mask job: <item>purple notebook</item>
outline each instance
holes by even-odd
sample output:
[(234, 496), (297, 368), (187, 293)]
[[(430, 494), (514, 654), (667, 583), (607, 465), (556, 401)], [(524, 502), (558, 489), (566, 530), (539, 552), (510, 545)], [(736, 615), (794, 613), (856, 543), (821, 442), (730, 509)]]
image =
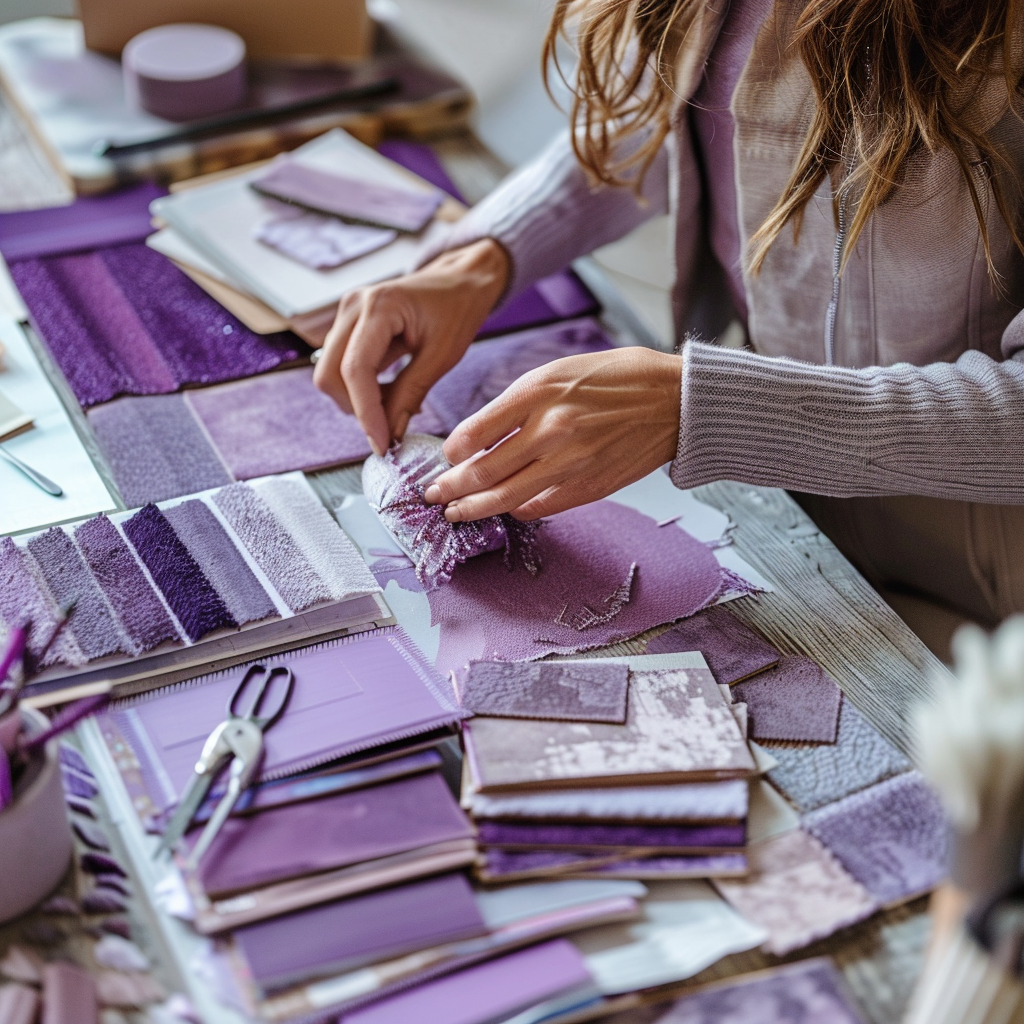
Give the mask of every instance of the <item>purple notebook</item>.
[[(439, 773), (430, 773), (356, 791), (270, 809), (251, 816), (229, 818), (201, 862), (198, 878), (209, 897), (218, 897), (353, 864), (357, 864), (435, 844), (473, 837), (473, 829)], [(198, 838), (199, 828), (192, 831), (192, 841)]]
[[(389, 627), (295, 651), (266, 663), (290, 665), (295, 675), (294, 691), (286, 713), (267, 733), (260, 779), (280, 778), (326, 764), (344, 756), (424, 734), (459, 721), (461, 714), (446, 691), (446, 685), (401, 628)], [(207, 736), (224, 717), (226, 704), (247, 666), (240, 666), (124, 701), (106, 714), (137, 757), (147, 793), (160, 811), (173, 806), (188, 780)]]
[(742, 847), (746, 841), (746, 824), (710, 825), (632, 825), (521, 823), (484, 821), (478, 825), (481, 844), (493, 846), (529, 848), (547, 848), (642, 847), (667, 851), (696, 852), (712, 849)]
[(430, 982), (343, 1015), (337, 1024), (485, 1024), (506, 1020), (535, 1005), (574, 991), (597, 994), (582, 954), (571, 942), (561, 939), (531, 947)]
[(472, 890), (464, 874), (449, 874), (334, 902), (234, 930), (234, 942), (247, 963), (253, 981), (264, 993), (317, 977), (327, 976), (424, 948), (483, 935), (487, 931)]
[(377, 185), (331, 173), (286, 158), (277, 160), (266, 173), (250, 182), (251, 187), (259, 193), (315, 211), (359, 223), (413, 233), (421, 231), (435, 214), (443, 199), (439, 192), (421, 192)]

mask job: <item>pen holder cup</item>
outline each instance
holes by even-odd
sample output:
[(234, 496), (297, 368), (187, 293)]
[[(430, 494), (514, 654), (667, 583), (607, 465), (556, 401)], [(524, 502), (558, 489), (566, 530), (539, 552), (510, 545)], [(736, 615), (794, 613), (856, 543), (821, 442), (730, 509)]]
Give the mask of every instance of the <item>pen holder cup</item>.
[[(35, 753), (16, 788), (14, 801), (0, 813), (0, 925), (19, 916), (41, 901), (55, 889), (64, 876), (72, 857), (73, 843), (62, 783), (57, 740), (52, 740), (44, 749)], [(39, 732), (48, 725), (41, 713), (23, 707), (21, 711), (25, 727), (31, 732)]]

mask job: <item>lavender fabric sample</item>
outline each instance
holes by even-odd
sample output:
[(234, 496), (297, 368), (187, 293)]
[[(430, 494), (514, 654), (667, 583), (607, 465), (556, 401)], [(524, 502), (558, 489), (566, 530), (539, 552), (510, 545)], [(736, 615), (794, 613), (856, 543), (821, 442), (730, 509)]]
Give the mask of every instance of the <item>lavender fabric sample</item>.
[(916, 770), (895, 777), (812, 812), (803, 818), (803, 826), (827, 846), (848, 871), (884, 905), (917, 896), (932, 889), (946, 876), (948, 825), (936, 794)]
[[(27, 553), (10, 538), (0, 539), (0, 615), (9, 629), (28, 619), (30, 623), (27, 648), (29, 655), (34, 659), (45, 644), (57, 623), (57, 609), (37, 569)], [(39, 667), (60, 664), (79, 666), (85, 663), (86, 658), (70, 630), (64, 629), (50, 648)]]
[(198, 499), (190, 499), (163, 512), (177, 535), (219, 595), (234, 620), (240, 625), (265, 619), (278, 614), (275, 605), (233, 542), (208, 506)]
[(396, 231), (346, 223), (336, 218), (315, 213), (291, 210), (259, 224), (253, 234), (258, 240), (311, 269), (332, 269), (388, 245), (398, 237)]
[(715, 606), (687, 619), (651, 640), (645, 653), (652, 654), (698, 651), (702, 653), (717, 682), (731, 685), (758, 673), (777, 663), (780, 657), (779, 652), (722, 606)]
[(294, 470), (312, 470), (363, 459), (371, 452), (366, 436), (354, 417), (341, 411), (329, 397), (316, 389), (312, 380), (312, 367), (294, 369), (187, 393), (185, 400), (202, 424), (224, 462), (236, 479), (242, 480)]
[(636, 850), (620, 852), (585, 853), (574, 851), (539, 850), (527, 851), (490, 848), (482, 852), (481, 874), (489, 880), (539, 878), (548, 878), (553, 876), (626, 877), (707, 878), (743, 875), (747, 869), (747, 859), (743, 853), (726, 853), (639, 857)]
[(133, 243), (81, 254), (25, 260), (12, 264), (11, 273), (39, 331), (80, 403), (87, 408), (123, 394), (160, 394), (174, 391), (184, 384), (212, 383), (264, 372), (304, 355), (305, 348), (292, 334), (256, 335), (217, 303), (167, 259), (142, 244)]
[(779, 765), (769, 772), (769, 779), (800, 812), (810, 811), (895, 775), (908, 771), (913, 765), (891, 744), (844, 698), (840, 705), (838, 730), (835, 744), (800, 747), (773, 747), (771, 751)]
[[(658, 624), (689, 616), (713, 603), (723, 590), (724, 575), (711, 550), (681, 529), (659, 530), (652, 518), (611, 501), (600, 501), (551, 517), (538, 532), (536, 550), (541, 569), (535, 576), (514, 563), (510, 569), (500, 553), (483, 554), (457, 567), (449, 584), (428, 593), (432, 622), (441, 626), (438, 668), (445, 672), (476, 658), (529, 659), (556, 652), (573, 653), (628, 639)], [(618, 614), (601, 621), (613, 604), (619, 604)]]
[(100, 791), (96, 783), (66, 767), (62, 766), (61, 770), (62, 784), (66, 793), (76, 797), (92, 800)]
[(811, 659), (800, 656), (784, 656), (777, 666), (735, 687), (733, 699), (747, 704), (750, 735), (754, 740), (833, 743), (837, 740), (842, 693), (835, 681)]
[(741, 877), (748, 872), (748, 859), (745, 852), (644, 857), (640, 859), (627, 859), (591, 869), (585, 873), (592, 877), (597, 877), (656, 880)]
[(155, 505), (147, 505), (123, 523), (122, 528), (191, 641), (196, 642), (215, 629), (237, 627), (237, 623), (195, 560), (181, 541), (164, 515)]
[(115, 526), (106, 516), (98, 516), (76, 527), (75, 539), (93, 575), (131, 640), (139, 652), (149, 651), (165, 641), (180, 638), (165, 608)]
[(658, 1019), (657, 1024), (864, 1024), (864, 1019), (855, 1007), (841, 974), (829, 959), (822, 957), (786, 965), (769, 972), (684, 997), (675, 1003), (668, 1013)]
[(70, 536), (58, 527), (53, 527), (29, 539), (28, 550), (39, 567), (52, 595), (58, 603), (64, 604), (74, 599), (76, 603), (67, 627), (71, 631), (87, 659), (91, 660), (120, 653), (131, 653), (130, 646), (102, 593)]
[(481, 844), (488, 846), (513, 847), (542, 847), (581, 848), (610, 846), (615, 847), (648, 847), (663, 850), (698, 850), (723, 847), (742, 847), (746, 840), (746, 829), (744, 824), (694, 825), (631, 824), (627, 825), (485, 822), (478, 823)]
[(213, 488), (232, 482), (232, 478), (181, 393), (143, 397), (125, 397), (89, 410), (87, 416), (126, 505), (131, 508)]
[(492, 716), (620, 723), (625, 721), (629, 679), (629, 671), (627, 665), (597, 664), (499, 662), (473, 661), (460, 676), (458, 686), (461, 705), (475, 714)]
[(558, 321), (593, 315), (601, 311), (601, 305), (582, 281), (572, 270), (567, 269), (542, 279), (515, 295), (496, 309), (481, 326), (478, 338), (504, 334)]
[(445, 518), (443, 506), (426, 504), (421, 479), (432, 470), (447, 467), (440, 439), (418, 434), (409, 434), (401, 444), (395, 446), (382, 457), (371, 455), (364, 464), (362, 474), (364, 494), (384, 525), (409, 554), (415, 564), (417, 580), (428, 591), (448, 582), (457, 565), (485, 552), (502, 551), (506, 567), (520, 565), (532, 575), (537, 572), (536, 537), (539, 524), (522, 522), (507, 513), (470, 522), (450, 523)]
[(221, 489), (213, 499), (235, 532), (291, 610), (296, 613), (331, 598), (331, 593), (325, 581), (302, 553), (296, 542), (281, 525), (265, 502), (249, 484), (237, 483)]

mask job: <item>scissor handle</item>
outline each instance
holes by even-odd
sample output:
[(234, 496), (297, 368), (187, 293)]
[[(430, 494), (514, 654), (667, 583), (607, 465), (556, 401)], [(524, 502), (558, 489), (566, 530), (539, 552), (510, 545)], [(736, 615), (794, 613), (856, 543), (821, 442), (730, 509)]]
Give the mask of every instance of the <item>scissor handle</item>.
[[(228, 715), (233, 718), (242, 718), (252, 722), (263, 730), (269, 728), (284, 712), (290, 699), (294, 683), (294, 676), (290, 667), (284, 665), (268, 666), (258, 663), (249, 666), (230, 698), (227, 708)], [(280, 688), (281, 698), (276, 707), (268, 714), (263, 713), (263, 703), (270, 681), (276, 676), (285, 676), (285, 682)], [(263, 674), (250, 708), (242, 714), (238, 711), (237, 706), (243, 693), (248, 687), (250, 679), (257, 673)]]

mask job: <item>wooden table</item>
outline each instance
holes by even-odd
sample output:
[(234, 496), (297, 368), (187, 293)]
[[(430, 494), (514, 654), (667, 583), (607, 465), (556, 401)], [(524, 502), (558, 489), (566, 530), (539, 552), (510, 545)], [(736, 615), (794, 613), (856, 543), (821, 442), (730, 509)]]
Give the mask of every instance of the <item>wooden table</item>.
[[(807, 654), (826, 668), (855, 705), (898, 747), (908, 753), (907, 709), (927, 695), (930, 679), (947, 671), (785, 492), (722, 481), (696, 490), (697, 497), (724, 512), (736, 523), (735, 544), (741, 554), (775, 584), (775, 592), (733, 602), (729, 608), (784, 651)], [(899, 1024), (920, 967), (929, 927), (923, 899), (886, 912), (783, 960), (754, 951), (725, 958), (692, 981), (697, 984), (815, 954), (829, 954), (840, 965), (870, 1024)], [(0, 95), (0, 210), (48, 205), (68, 199), (68, 191)], [(506, 169), (470, 134), (439, 140), (436, 147), (448, 170), (471, 203), (481, 199), (503, 175)], [(607, 317), (617, 331), (644, 339), (636, 317), (601, 279), (596, 267), (584, 265), (582, 270), (605, 304)], [(325, 498), (358, 490), (358, 472), (342, 469), (310, 475), (315, 487)], [(644, 1024), (659, 1015), (654, 1009), (630, 1009), (612, 1018), (619, 1024)], [(65, 387), (63, 394), (92, 453), (97, 454), (79, 410)]]

